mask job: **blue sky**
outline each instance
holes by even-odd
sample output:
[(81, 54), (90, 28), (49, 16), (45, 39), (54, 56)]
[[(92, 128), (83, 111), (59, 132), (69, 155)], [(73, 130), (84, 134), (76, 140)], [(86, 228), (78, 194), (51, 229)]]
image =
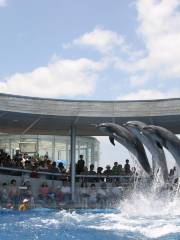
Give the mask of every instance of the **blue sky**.
[(20, 0), (0, 0), (0, 92), (22, 95), (71, 99), (114, 100), (168, 98), (180, 97), (180, 84), (179, 80), (180, 72), (180, 0), (78, 0), (32, 0), (28, 1)]
[(179, 82), (180, 66), (180, 16), (179, 12), (180, 2), (176, 0), (120, 0), (112, 0), (85, 0), (33, 0), (29, 1), (19, 0), (0, 0), (0, 29), (1, 33), (0, 44), (1, 49), (0, 66), (0, 91), (15, 94), (46, 97), (80, 99), (142, 99), (180, 97), (180, 86)]

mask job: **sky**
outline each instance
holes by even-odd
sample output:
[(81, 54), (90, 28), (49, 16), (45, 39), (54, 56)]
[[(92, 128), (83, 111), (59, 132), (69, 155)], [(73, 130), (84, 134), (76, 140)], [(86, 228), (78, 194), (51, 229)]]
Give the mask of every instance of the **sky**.
[[(0, 92), (29, 96), (47, 97), (60, 99), (121, 100), (171, 98), (180, 97), (180, 85), (179, 81), (180, 69), (180, 0), (174, 0), (68, 0), (33, 0), (29, 1), (19, 0), (0, 0)], [(102, 139), (104, 146), (108, 144)]]

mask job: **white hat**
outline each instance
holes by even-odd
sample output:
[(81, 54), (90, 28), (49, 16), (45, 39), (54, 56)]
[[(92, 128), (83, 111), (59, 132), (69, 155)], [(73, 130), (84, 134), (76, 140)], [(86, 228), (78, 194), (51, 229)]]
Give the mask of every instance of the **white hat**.
[(24, 203), (26, 203), (30, 201), (28, 199), (24, 199), (23, 202)]

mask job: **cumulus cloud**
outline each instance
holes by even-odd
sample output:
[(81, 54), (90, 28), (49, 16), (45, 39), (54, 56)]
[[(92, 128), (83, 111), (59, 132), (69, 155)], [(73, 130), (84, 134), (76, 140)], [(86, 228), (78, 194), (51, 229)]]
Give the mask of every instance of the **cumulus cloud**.
[[(137, 0), (136, 4), (138, 28), (136, 32), (138, 36), (144, 44), (143, 48), (139, 50), (132, 49), (132, 47), (121, 34), (105, 29), (101, 27), (97, 27), (92, 31), (84, 34), (78, 38), (75, 39), (70, 43), (64, 46), (66, 47), (75, 46), (89, 46), (104, 54), (114, 52), (109, 59), (109, 64), (113, 64), (115, 68), (128, 73), (128, 80), (131, 86), (141, 86), (146, 84), (147, 82), (155, 79), (160, 82), (173, 79), (174, 78), (178, 78), (180, 74), (180, 0)], [(121, 51), (111, 51), (118, 48)], [(123, 51), (123, 54), (118, 54)]]
[(83, 46), (89, 46), (94, 48), (100, 52), (103, 53), (107, 53), (113, 49), (114, 47), (118, 46), (122, 49), (120, 50), (127, 51), (128, 49), (128, 47), (125, 40), (123, 36), (115, 32), (101, 28), (102, 27), (96, 27), (93, 31), (86, 33), (78, 38), (73, 40), (72, 43), (66, 44), (63, 46), (66, 48), (76, 45)]
[(7, 6), (7, 0), (0, 0), (0, 7), (3, 7)]
[[(137, 32), (139, 36), (144, 42), (145, 48), (143, 49), (144, 55), (143, 57), (138, 57), (133, 61), (127, 61), (120, 59), (116, 59), (115, 66), (130, 73), (131, 75), (135, 74), (137, 80), (132, 81), (133, 84), (139, 81), (138, 75), (142, 76), (142, 73), (149, 77), (145, 79), (150, 81), (155, 76), (160, 79), (160, 81), (174, 78), (178, 78), (180, 74), (180, 0), (158, 0), (138, 0), (136, 4), (138, 16), (138, 20), (139, 26)], [(142, 85), (144, 82), (142, 80)]]
[(147, 56), (144, 58), (139, 60), (137, 67), (141, 68), (146, 71), (158, 71), (162, 75), (168, 77), (178, 77), (180, 73), (180, 9), (179, 11), (180, 4), (180, 0), (162, 0), (158, 1), (152, 0), (140, 0), (137, 2), (138, 18), (140, 24), (137, 32), (141, 35), (144, 40), (146, 46)]
[(118, 97), (118, 100), (136, 100), (159, 99), (173, 98), (180, 97), (180, 91), (176, 90), (166, 91), (162, 91), (154, 89), (141, 89), (141, 90), (134, 92), (129, 93), (121, 97)]
[(4, 81), (0, 82), (0, 91), (13, 94), (25, 95), (30, 96), (55, 97), (63, 97), (65, 96), (72, 97), (80, 95), (87, 95), (91, 94), (94, 90), (98, 72), (104, 68), (104, 63), (100, 62), (97, 62), (84, 58), (80, 59), (74, 60), (61, 59), (55, 62), (43, 67), (36, 68), (32, 72), (26, 73), (17, 73), (11, 76), (7, 77)]

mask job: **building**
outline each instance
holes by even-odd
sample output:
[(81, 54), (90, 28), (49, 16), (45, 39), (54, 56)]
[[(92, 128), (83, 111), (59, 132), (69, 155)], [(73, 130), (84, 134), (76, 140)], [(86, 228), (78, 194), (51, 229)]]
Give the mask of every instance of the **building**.
[[(61, 160), (66, 163), (67, 167), (69, 166), (70, 162), (70, 136), (63, 136), (41, 135), (25, 135), (27, 134), (20, 135), (4, 134), (0, 134), (0, 148), (10, 155), (11, 159), (15, 153), (17, 149), (20, 149), (22, 153), (25, 152), (32, 154), (37, 154), (40, 156), (48, 155), (48, 156), (52, 161)], [(77, 137), (76, 142), (76, 162), (78, 159), (80, 154), (84, 156), (84, 158), (87, 168), (91, 164), (95, 164), (95, 167), (99, 166), (99, 142), (96, 138), (92, 137), (88, 137), (82, 136), (84, 137)]]
[[(24, 135), (0, 134), (0, 149), (2, 149), (12, 157), (15, 153), (17, 149), (20, 149), (22, 153), (27, 152), (31, 154), (38, 154), (40, 157), (46, 155), (53, 161), (62, 160), (69, 166), (70, 162), (70, 136), (62, 136), (40, 135)], [(99, 166), (99, 142), (96, 138), (92, 137), (77, 137), (76, 142), (76, 162), (78, 159), (81, 153), (84, 157), (87, 168), (90, 164), (94, 164), (96, 167)]]
[[(121, 124), (131, 120), (138, 120), (150, 124), (159, 125), (168, 129), (177, 134), (180, 133), (180, 99), (145, 100), (139, 101), (80, 101), (48, 99), (10, 95), (6, 94), (0, 94), (0, 132), (3, 133), (9, 134), (10, 138), (14, 134), (20, 136), (24, 142), (25, 136), (31, 135), (30, 142), (34, 138), (42, 138), (42, 143), (48, 135), (49, 137), (48, 144), (52, 144), (52, 158), (56, 158), (58, 151), (56, 153), (56, 143), (60, 143), (62, 141), (57, 140), (59, 136), (65, 139), (69, 138), (67, 146), (67, 151), (66, 156), (70, 154), (71, 168), (71, 192), (72, 200), (74, 200), (75, 192), (75, 167), (77, 155), (82, 150), (78, 148), (82, 144), (77, 144), (79, 137), (86, 137), (81, 139), (84, 144), (84, 139), (94, 142), (89, 136), (99, 136), (103, 134), (93, 125), (105, 122), (114, 122)], [(37, 139), (37, 148), (40, 150), (41, 139)], [(95, 161), (93, 158), (94, 154), (91, 152), (91, 161)], [(12, 146), (8, 148), (13, 150)], [(53, 143), (55, 149), (53, 151)], [(54, 142), (52, 135), (55, 139)], [(5, 135), (3, 135), (5, 141)]]

